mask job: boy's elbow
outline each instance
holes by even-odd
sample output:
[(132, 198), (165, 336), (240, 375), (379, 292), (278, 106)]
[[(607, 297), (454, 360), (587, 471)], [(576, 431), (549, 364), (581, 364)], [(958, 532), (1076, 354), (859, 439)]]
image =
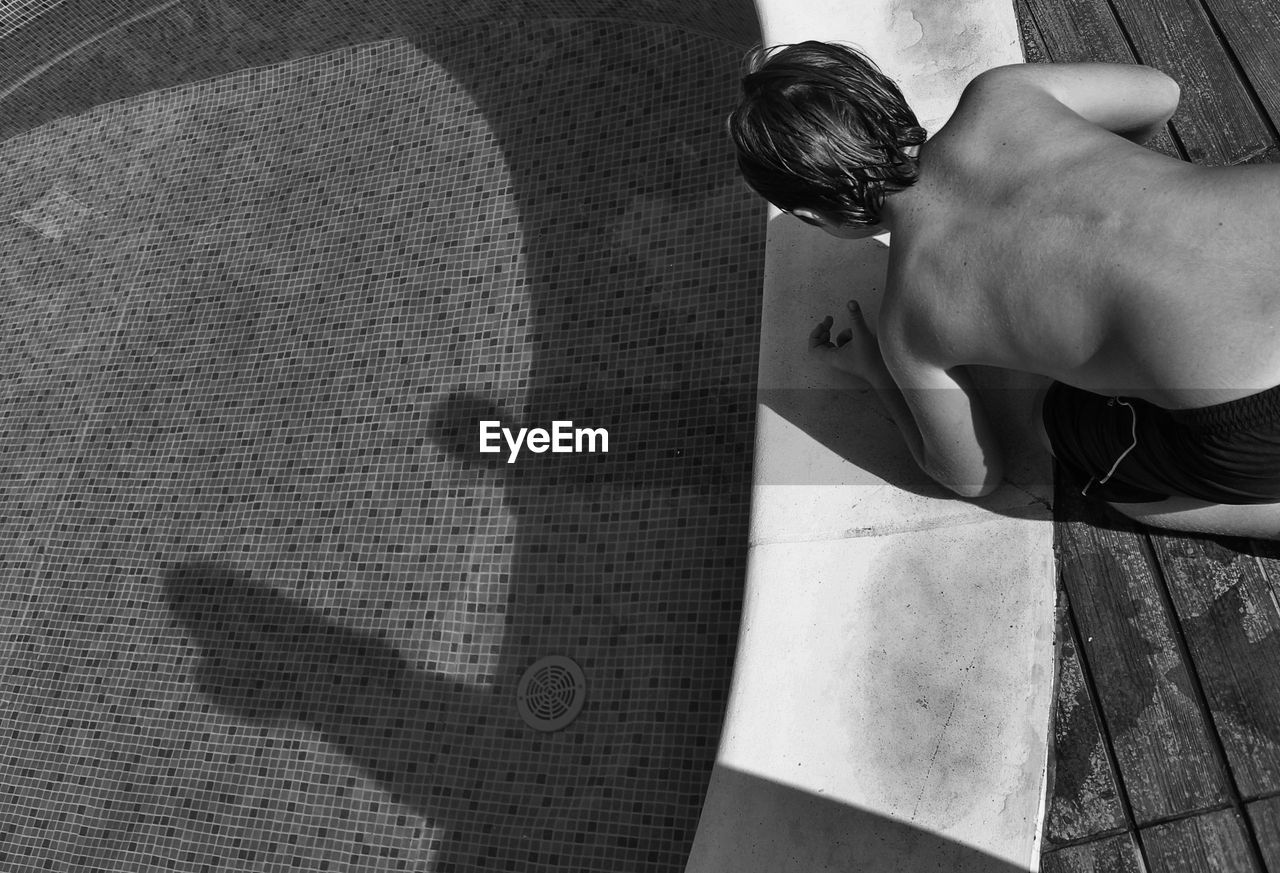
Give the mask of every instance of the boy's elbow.
[(1180, 85), (1175, 81), (1170, 78), (1170, 92), (1167, 109), (1166, 122), (1170, 120), (1176, 112), (1180, 103), (1181, 91)]
[(1163, 72), (1155, 71), (1159, 78), (1159, 98), (1164, 118), (1162, 123), (1169, 121), (1175, 113), (1179, 105), (1181, 97), (1181, 87), (1177, 81)]

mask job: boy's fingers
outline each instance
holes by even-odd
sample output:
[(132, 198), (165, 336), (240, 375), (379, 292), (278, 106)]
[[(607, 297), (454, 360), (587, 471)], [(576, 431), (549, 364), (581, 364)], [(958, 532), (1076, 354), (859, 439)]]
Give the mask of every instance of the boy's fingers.
[(853, 337), (853, 331), (851, 328), (847, 328), (836, 337), (835, 344), (838, 347), (842, 347), (851, 341)]
[(826, 345), (830, 342), (830, 329), (835, 320), (830, 316), (828, 316), (813, 329), (809, 336), (811, 348)]

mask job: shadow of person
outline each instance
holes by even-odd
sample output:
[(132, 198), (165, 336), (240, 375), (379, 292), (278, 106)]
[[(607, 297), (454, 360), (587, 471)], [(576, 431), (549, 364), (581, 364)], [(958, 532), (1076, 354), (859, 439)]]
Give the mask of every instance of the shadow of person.
[[(584, 793), (592, 791), (578, 767), (582, 735), (594, 727), (590, 701), (577, 723), (556, 736), (539, 734), (521, 722), (513, 702), (518, 677), (509, 663), (482, 688), (442, 672), (421, 669), (385, 640), (326, 618), (305, 603), (216, 561), (174, 565), (162, 575), (162, 599), (199, 654), (188, 679), (223, 713), (262, 726), (297, 723), (308, 726), (380, 784), (396, 803), (407, 805), (447, 833), (447, 843), (475, 852), (494, 847), (530, 846), (527, 862), (550, 845), (523, 832), (543, 830), (508, 814), (515, 801), (527, 809), (557, 809), (549, 800), (575, 781)], [(614, 814), (625, 815), (620, 796)]]

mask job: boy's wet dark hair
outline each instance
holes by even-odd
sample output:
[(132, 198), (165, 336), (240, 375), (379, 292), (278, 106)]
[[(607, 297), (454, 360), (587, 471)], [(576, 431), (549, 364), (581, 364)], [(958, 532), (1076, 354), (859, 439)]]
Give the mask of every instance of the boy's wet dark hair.
[(869, 225), (878, 223), (885, 196), (908, 187), (917, 180), (918, 159), (906, 149), (922, 144), (927, 137), (896, 84), (857, 50), (832, 44), (809, 41), (776, 49), (755, 48), (747, 57), (742, 84), (744, 97), (727, 121), (737, 149), (739, 167), (748, 184), (771, 203), (788, 212), (804, 206), (841, 225)]

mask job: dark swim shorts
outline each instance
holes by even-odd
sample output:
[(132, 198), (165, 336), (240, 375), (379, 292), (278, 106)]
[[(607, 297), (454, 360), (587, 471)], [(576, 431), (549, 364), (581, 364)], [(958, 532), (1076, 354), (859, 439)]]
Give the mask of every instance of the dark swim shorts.
[(1215, 503), (1248, 504), (1280, 501), (1280, 386), (1230, 402), (1192, 409), (1170, 410), (1136, 398), (1103, 396), (1055, 382), (1045, 396), (1042, 421), (1068, 485), (1081, 493), (1115, 503), (1154, 502), (1178, 495)]

